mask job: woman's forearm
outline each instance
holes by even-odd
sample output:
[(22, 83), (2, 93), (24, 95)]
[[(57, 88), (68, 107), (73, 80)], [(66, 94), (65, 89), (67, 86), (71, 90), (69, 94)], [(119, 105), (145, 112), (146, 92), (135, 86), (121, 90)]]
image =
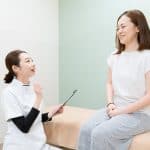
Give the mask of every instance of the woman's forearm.
[(107, 95), (107, 103), (113, 103), (113, 97), (114, 93), (113, 95), (113, 89), (112, 84), (108, 83), (107, 83), (106, 87)]
[(27, 116), (19, 116), (15, 118), (13, 118), (11, 119), (18, 128), (19, 129), (24, 133), (28, 133), (32, 125), (40, 112), (39, 110), (33, 107), (32, 107), (30, 111)]
[(107, 100), (107, 104), (112, 103), (113, 103), (113, 97), (114, 93), (112, 83), (112, 73), (111, 68), (108, 68), (108, 72), (107, 79), (106, 88)]
[(140, 110), (148, 106), (150, 106), (150, 95), (146, 95), (144, 96), (139, 100), (134, 103), (130, 104), (127, 106), (123, 108), (123, 113), (132, 113)]

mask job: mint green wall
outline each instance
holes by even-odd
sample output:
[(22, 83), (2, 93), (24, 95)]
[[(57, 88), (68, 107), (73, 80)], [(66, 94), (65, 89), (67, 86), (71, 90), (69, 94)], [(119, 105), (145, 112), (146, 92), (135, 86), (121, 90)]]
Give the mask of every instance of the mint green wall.
[(146, 14), (147, 18), (150, 13), (149, 8), (150, 4), (149, 0), (112, 0), (114, 1), (106, 0), (60, 0), (59, 3), (59, 53), (59, 98), (61, 103), (71, 94), (74, 89), (78, 89), (79, 91), (72, 99), (69, 103), (69, 105), (78, 106), (89, 108), (99, 108), (104, 106), (106, 97), (105, 94), (105, 85), (107, 69), (107, 65), (106, 60), (108, 56), (115, 48), (115, 43), (114, 45), (115, 37), (115, 29), (117, 17), (125, 10), (130, 9), (140, 9)]

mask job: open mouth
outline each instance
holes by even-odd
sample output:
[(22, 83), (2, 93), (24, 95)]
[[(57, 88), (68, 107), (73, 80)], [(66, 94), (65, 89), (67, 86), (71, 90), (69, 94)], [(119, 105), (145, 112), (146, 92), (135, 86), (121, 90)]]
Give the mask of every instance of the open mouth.
[(37, 70), (34, 68), (30, 70), (33, 72), (35, 72)]

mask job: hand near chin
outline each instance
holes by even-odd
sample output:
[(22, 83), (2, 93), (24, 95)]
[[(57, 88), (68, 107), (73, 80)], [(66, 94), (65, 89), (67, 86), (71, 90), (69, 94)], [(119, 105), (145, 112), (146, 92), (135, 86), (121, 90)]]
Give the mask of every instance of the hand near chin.
[(37, 98), (42, 99), (43, 96), (42, 89), (41, 85), (38, 83), (34, 83), (33, 88), (37, 97)]

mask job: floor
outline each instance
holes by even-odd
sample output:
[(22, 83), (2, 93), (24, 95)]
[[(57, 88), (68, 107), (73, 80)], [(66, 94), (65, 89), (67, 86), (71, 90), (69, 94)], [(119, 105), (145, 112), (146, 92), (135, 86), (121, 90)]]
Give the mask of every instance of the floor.
[(2, 144), (0, 144), (0, 150), (2, 150)]

